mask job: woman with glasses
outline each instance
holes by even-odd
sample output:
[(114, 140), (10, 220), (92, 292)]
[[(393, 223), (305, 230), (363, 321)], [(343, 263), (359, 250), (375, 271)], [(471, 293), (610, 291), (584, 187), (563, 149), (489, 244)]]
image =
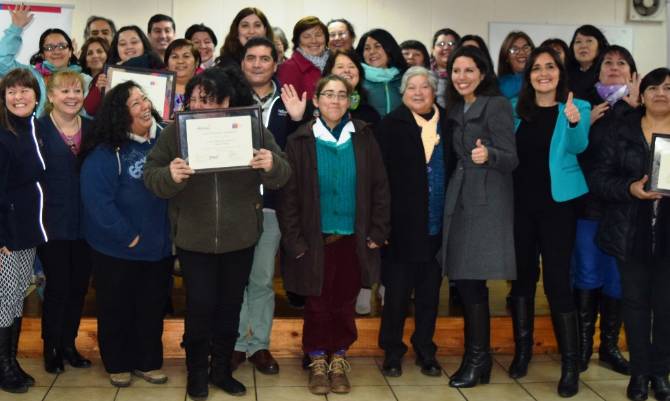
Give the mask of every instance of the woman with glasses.
[[(41, 115), (47, 101), (47, 95), (46, 84), (50, 76), (57, 71), (68, 70), (81, 74), (82, 70), (75, 55), (71, 38), (62, 30), (55, 28), (49, 29), (43, 32), (39, 40), (39, 49), (31, 58), (29, 67), (20, 63), (15, 59), (22, 45), (22, 34), (24, 29), (32, 20), (34, 16), (30, 11), (30, 6), (20, 4), (9, 10), (11, 18), (11, 25), (4, 31), (4, 35), (0, 40), (0, 78), (15, 68), (28, 68), (37, 80), (40, 88), (40, 96), (36, 110), (37, 116)], [(85, 84), (84, 91), (88, 92), (91, 76), (82, 73)]]
[(530, 53), (535, 47), (531, 38), (525, 33), (521, 31), (512, 31), (506, 37), (501, 46), (498, 61), (498, 83), (502, 95), (509, 99), (517, 97), (521, 89), (523, 78), (523, 72)]
[(347, 51), (353, 49), (356, 36), (353, 26), (348, 20), (341, 18), (330, 20), (327, 25), (329, 36), (328, 48), (332, 51), (337, 50), (342, 50)]
[(598, 74), (595, 68), (598, 60), (602, 53), (609, 45), (608, 41), (604, 35), (599, 29), (592, 25), (584, 25), (577, 28), (570, 42), (566, 63), (569, 88), (574, 94), (576, 98), (586, 99), (590, 91), (598, 80)]
[(286, 289), (306, 297), (303, 332), (303, 349), (310, 359), (309, 389), (313, 394), (348, 393), (351, 388), (346, 373), (350, 368), (345, 354), (357, 337), (354, 309), (357, 295), (362, 285), (369, 286), (378, 281), (380, 270), (379, 249), (388, 237), (390, 200), (387, 180), (380, 152), (370, 126), (360, 121), (350, 119), (348, 111), (351, 99), (352, 87), (346, 79), (336, 75), (328, 75), (318, 82), (313, 104), (319, 111), (319, 117), (305, 124), (289, 137), (286, 151), (293, 174), (280, 193), (278, 216), (285, 253), (284, 277)]
[(362, 36), (356, 48), (356, 52), (363, 61), (362, 65), (365, 72), (365, 77), (363, 81), (363, 86), (368, 94), (368, 101), (382, 117), (391, 112), (401, 104), (401, 95), (399, 89), (402, 75), (407, 67), (400, 48), (396, 41), (388, 31), (381, 29), (373, 29)]
[(446, 108), (447, 102), (448, 75), (447, 70), (447, 65), (450, 54), (455, 48), (457, 43), (460, 39), (460, 35), (453, 30), (448, 28), (437, 30), (433, 36), (430, 65), (431, 69), (438, 78), (438, 83), (436, 95), (436, 101), (442, 108)]

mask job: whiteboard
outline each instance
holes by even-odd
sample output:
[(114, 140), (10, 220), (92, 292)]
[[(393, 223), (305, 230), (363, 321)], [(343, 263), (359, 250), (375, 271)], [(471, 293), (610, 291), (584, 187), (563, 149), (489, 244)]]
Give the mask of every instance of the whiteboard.
[[(542, 24), (497, 22), (489, 22), (489, 31), (488, 44), (497, 71), (497, 61), (500, 48), (507, 34), (512, 31), (522, 31), (529, 35), (537, 47), (545, 40), (549, 38), (559, 38), (565, 41), (569, 45), (571, 39), (575, 31), (581, 25)], [(633, 31), (632, 27), (620, 26), (606, 26), (596, 25), (603, 32), (609, 43), (619, 45), (633, 52)]]
[[(32, 21), (24, 30), (22, 36), (23, 40), (23, 44), (16, 59), (23, 64), (28, 64), (31, 56), (38, 51), (39, 39), (40, 35), (47, 29), (52, 28), (60, 28), (71, 36), (73, 10), (75, 6), (69, 5), (38, 3), (32, 3), (26, 2), (26, 4), (31, 6), (31, 12), (35, 15)], [(11, 25), (11, 17), (9, 12), (10, 6), (12, 10), (17, 3), (9, 2), (0, 2), (0, 25), (3, 35), (5, 30)]]

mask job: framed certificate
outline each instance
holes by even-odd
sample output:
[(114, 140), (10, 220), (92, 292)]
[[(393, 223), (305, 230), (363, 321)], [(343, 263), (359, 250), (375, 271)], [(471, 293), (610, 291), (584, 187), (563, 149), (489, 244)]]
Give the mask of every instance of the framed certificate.
[(131, 80), (139, 85), (152, 103), (154, 107), (164, 120), (168, 120), (172, 118), (176, 83), (174, 72), (130, 67), (125, 67), (121, 65), (106, 65), (105, 71), (107, 78), (107, 85), (105, 89), (107, 91), (119, 84)]
[(651, 147), (651, 152), (652, 158), (649, 177), (649, 191), (657, 192), (666, 196), (670, 196), (670, 134), (652, 134)]
[(262, 111), (260, 107), (256, 106), (209, 110), (201, 110), (176, 113), (175, 121), (177, 130), (180, 157), (188, 162), (190, 166), (196, 173), (251, 169), (249, 163), (253, 157), (254, 149), (260, 149), (263, 145)]

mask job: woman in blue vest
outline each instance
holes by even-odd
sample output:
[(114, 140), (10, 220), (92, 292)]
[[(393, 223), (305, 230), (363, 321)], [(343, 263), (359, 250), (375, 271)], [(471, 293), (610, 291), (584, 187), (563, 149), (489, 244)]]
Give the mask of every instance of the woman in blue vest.
[(573, 98), (572, 92), (568, 94), (565, 69), (556, 51), (549, 47), (540, 47), (531, 52), (523, 77), (523, 83), (519, 98), (513, 102), (518, 116), (515, 121), (519, 165), (514, 174), (515, 206), (515, 243), (517, 262), (517, 279), (513, 281), (511, 293), (515, 344), (515, 356), (508, 372), (512, 378), (525, 377), (532, 354), (533, 338), (534, 298), (539, 272), (537, 265), (538, 250), (542, 257), (544, 287), (550, 306), (554, 329), (562, 359), (561, 378), (558, 385), (558, 394), (566, 398), (578, 392), (579, 373), (578, 320), (571, 289), (570, 264), (575, 241), (576, 214), (572, 200), (586, 193), (588, 188), (576, 156), (587, 148), (590, 116), (590, 106), (587, 102)]

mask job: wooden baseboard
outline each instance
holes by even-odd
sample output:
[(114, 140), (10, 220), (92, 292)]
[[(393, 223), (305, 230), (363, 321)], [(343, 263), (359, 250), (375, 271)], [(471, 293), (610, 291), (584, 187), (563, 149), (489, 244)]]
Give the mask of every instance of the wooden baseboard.
[[(278, 357), (295, 357), (301, 355), (302, 319), (290, 318), (274, 318), (271, 340), (271, 352)], [(463, 319), (458, 317), (439, 317), (437, 321), (434, 340), (438, 347), (438, 353), (442, 355), (459, 355), (463, 353)], [(347, 353), (351, 356), (383, 356), (383, 351), (377, 346), (380, 323), (380, 318), (360, 318), (356, 320), (358, 331), (358, 339)], [(41, 338), (41, 320), (37, 318), (24, 318), (19, 350), (21, 356), (34, 357), (41, 356), (43, 346)], [(493, 317), (491, 321), (491, 344), (493, 353), (513, 353), (514, 348), (511, 317)], [(165, 358), (184, 358), (184, 350), (180, 347), (183, 331), (183, 319), (165, 319), (163, 341)], [(557, 353), (557, 348), (550, 317), (540, 316), (535, 318), (534, 341), (534, 353)], [(97, 338), (97, 323), (95, 318), (82, 318), (77, 343), (78, 348), (82, 354), (88, 357), (98, 357), (99, 353)], [(406, 322), (404, 339), (406, 344), (410, 344), (409, 340), (414, 328), (414, 320), (410, 318)], [(594, 336), (594, 347), (598, 345), (599, 337)], [(622, 332), (620, 343), (623, 347), (625, 340)]]

